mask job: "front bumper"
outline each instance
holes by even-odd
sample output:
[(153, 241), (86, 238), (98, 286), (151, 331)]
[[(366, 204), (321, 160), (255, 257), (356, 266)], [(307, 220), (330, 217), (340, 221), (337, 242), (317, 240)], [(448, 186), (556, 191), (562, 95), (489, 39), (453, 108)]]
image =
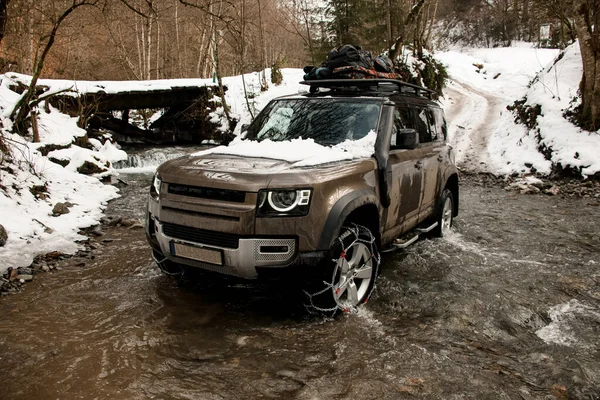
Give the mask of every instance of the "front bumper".
[[(297, 238), (240, 238), (238, 248), (229, 248), (193, 242), (170, 236), (165, 233), (163, 224), (154, 218), (147, 232), (150, 244), (170, 261), (225, 274), (246, 278), (257, 278), (259, 270), (284, 268), (306, 263), (313, 264), (321, 257), (320, 253), (297, 254)], [(183, 257), (179, 255), (183, 250), (187, 253)], [(218, 253), (221, 257), (212, 258)]]

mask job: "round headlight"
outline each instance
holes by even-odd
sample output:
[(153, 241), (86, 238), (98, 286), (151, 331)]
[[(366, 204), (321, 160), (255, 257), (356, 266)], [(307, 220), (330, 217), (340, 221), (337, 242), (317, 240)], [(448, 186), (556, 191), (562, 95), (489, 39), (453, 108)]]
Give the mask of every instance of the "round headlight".
[(289, 191), (273, 191), (268, 193), (268, 200), (271, 207), (275, 210), (279, 212), (287, 212), (291, 210), (297, 206), (299, 201), (299, 197), (296, 190), (291, 190)]
[(160, 189), (162, 181), (158, 174), (159, 173), (156, 173), (153, 180), (153, 187), (154, 191), (158, 196), (160, 193)]

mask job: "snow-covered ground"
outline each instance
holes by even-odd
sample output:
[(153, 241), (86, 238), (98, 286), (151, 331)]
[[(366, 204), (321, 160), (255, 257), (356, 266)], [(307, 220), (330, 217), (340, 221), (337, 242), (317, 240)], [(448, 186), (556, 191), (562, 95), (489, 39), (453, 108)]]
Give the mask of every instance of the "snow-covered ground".
[[(449, 126), (450, 140), (457, 148), (457, 159), (466, 169), (487, 171), (498, 175), (534, 173), (549, 174), (556, 165), (578, 169), (584, 178), (600, 171), (600, 134), (585, 132), (575, 126), (561, 116), (576, 95), (582, 74), (581, 58), (578, 43), (569, 46), (558, 61), (559, 51), (550, 49), (537, 49), (526, 43), (517, 43), (514, 48), (466, 49), (436, 53), (436, 57), (446, 64), (452, 80), (443, 100), (450, 121)], [(542, 114), (537, 118), (538, 126), (531, 130), (520, 124), (515, 124), (515, 115), (505, 107), (525, 97), (530, 106), (542, 105)], [(551, 160), (547, 160), (539, 151), (540, 143), (551, 150)]]
[[(576, 93), (581, 75), (581, 61), (577, 44), (568, 48), (560, 61), (553, 63), (559, 51), (532, 48), (530, 44), (520, 44), (516, 47), (489, 49), (466, 49), (437, 53), (436, 57), (446, 64), (452, 79), (442, 103), (447, 111), (450, 141), (457, 151), (457, 160), (464, 168), (501, 174), (550, 173), (553, 163), (579, 168), (583, 177), (600, 171), (600, 134), (581, 131), (563, 118), (562, 113)], [(74, 145), (76, 139), (86, 135), (77, 125), (77, 119), (62, 114), (50, 107), (45, 111), (42, 103), (38, 120), (41, 143), (31, 143), (9, 132), (11, 123), (8, 117), (20, 96), (8, 87), (12, 81), (29, 82), (29, 77), (12, 73), (0, 76), (0, 117), (4, 138), (12, 150), (14, 160), (5, 162), (0, 172), (0, 223), (8, 231), (8, 242), (0, 250), (0, 271), (30, 264), (35, 255), (55, 251), (74, 253), (78, 247), (75, 241), (84, 239), (79, 229), (97, 224), (108, 201), (118, 196), (117, 188), (100, 182), (100, 178), (118, 173), (107, 165), (126, 159), (127, 155), (109, 140), (89, 140), (92, 150)], [(274, 97), (307, 90), (300, 84), (304, 71), (297, 69), (283, 69), (283, 85), (276, 86), (270, 83), (270, 70), (266, 71), (270, 89), (261, 93), (258, 73), (245, 74), (244, 78), (249, 99), (247, 103), (241, 76), (224, 78), (228, 90), (226, 96), (232, 115), (240, 121), (236, 132)], [(68, 89), (80, 92), (96, 92), (139, 91), (183, 86), (212, 84), (211, 79), (179, 79), (141, 82), (78, 82), (59, 80), (41, 80), (39, 84), (48, 86), (52, 92)], [(514, 123), (514, 115), (505, 107), (526, 96), (529, 104), (542, 104), (542, 114), (538, 119), (539, 134)], [(363, 147), (350, 149), (338, 146), (328, 155), (318, 154), (317, 161), (350, 158), (364, 151)], [(79, 168), (92, 165), (106, 171), (89, 176), (78, 173)], [(547, 161), (538, 150), (539, 140), (552, 151), (552, 159)], [(270, 151), (295, 153), (299, 148), (297, 142), (285, 149), (276, 146)], [(58, 202), (66, 203), (70, 213), (53, 213), (53, 209)], [(239, 155), (246, 151), (238, 139), (230, 150)], [(302, 162), (315, 163), (315, 158), (303, 152)], [(214, 119), (223, 121), (223, 109), (212, 114)], [(303, 148), (312, 154), (314, 144), (302, 142)], [(45, 157), (40, 150), (50, 145), (55, 147)], [(372, 136), (367, 136), (363, 142), (371, 143)], [(537, 81), (528, 88), (529, 83), (537, 75)]]

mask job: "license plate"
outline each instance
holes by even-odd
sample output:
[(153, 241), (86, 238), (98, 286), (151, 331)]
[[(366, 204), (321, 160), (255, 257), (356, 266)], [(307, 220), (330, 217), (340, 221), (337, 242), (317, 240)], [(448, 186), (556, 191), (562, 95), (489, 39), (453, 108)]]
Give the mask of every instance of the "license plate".
[(221, 265), (223, 264), (221, 251), (200, 247), (186, 245), (178, 243), (172, 243), (172, 253), (176, 256), (195, 260), (212, 264)]

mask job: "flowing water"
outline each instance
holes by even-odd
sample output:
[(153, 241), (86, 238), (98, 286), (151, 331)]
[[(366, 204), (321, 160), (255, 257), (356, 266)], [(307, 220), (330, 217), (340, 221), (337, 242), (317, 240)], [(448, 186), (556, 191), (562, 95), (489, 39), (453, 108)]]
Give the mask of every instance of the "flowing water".
[[(346, 314), (332, 320), (305, 314), (290, 284), (283, 282), (249, 282), (204, 275), (198, 280), (178, 280), (161, 274), (151, 260), (143, 230), (105, 226), (105, 236), (93, 239), (94, 252), (59, 262), (60, 271), (37, 275), (21, 294), (0, 298), (0, 399), (290, 399), (384, 399), (421, 398), (450, 399), (600, 399), (600, 208), (597, 201), (519, 195), (497, 188), (465, 183), (461, 189), (461, 213), (449, 238), (420, 241), (407, 251), (385, 254), (376, 292), (370, 303), (357, 314)], [(122, 198), (110, 204), (108, 214), (141, 218), (152, 173), (122, 174)]]

